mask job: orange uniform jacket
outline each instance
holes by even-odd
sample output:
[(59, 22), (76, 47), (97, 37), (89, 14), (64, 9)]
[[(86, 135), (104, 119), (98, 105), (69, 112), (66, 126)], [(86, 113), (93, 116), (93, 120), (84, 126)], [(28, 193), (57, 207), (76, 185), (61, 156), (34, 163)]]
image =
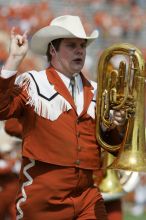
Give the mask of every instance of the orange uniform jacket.
[[(99, 155), (100, 149), (97, 143), (95, 135), (95, 122), (96, 86), (93, 87), (91, 82), (90, 82), (81, 74), (83, 82), (84, 94), (84, 108), (81, 114), (78, 116), (76, 111), (76, 107), (68, 90), (53, 68), (50, 68), (45, 71), (39, 72), (31, 72), (21, 76), (16, 81), (16, 76), (13, 76), (7, 79), (0, 78), (0, 119), (5, 120), (11, 117), (17, 117), (21, 122), (23, 126), (23, 156), (33, 159), (62, 166), (74, 166), (89, 169), (96, 169), (99, 165)], [(45, 81), (41, 81), (41, 77), (44, 77)]]

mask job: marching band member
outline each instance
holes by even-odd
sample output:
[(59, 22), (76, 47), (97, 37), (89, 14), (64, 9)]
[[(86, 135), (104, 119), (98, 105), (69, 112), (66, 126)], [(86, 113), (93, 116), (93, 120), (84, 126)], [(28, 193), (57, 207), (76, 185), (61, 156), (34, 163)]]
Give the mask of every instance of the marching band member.
[[(1, 122), (0, 137), (1, 142), (0, 145), (0, 199), (1, 197), (0, 204), (0, 219), (4, 219), (8, 218), (12, 220), (16, 220), (15, 204), (15, 200), (18, 188), (18, 176), (20, 169), (21, 162), (19, 157), (18, 159), (19, 151), (21, 148), (21, 140), (14, 138), (14, 129), (16, 134), (18, 134), (17, 126), (16, 122), (14, 128), (13, 126), (12, 119), (10, 123), (8, 119), (7, 124), (7, 133), (5, 130), (5, 122)], [(13, 137), (11, 137), (10, 138), (8, 125), (10, 125), (12, 131), (12, 126), (13, 128)]]
[[(31, 49), (36, 53), (47, 56), (50, 66), (45, 70), (38, 72), (34, 70), (23, 74), (17, 75), (17, 71), (28, 50), (28, 40), (26, 31), (23, 35), (15, 34), (15, 28), (12, 28), (11, 35), (10, 54), (1, 72), (0, 85), (0, 119), (3, 120), (13, 117), (18, 118), (23, 127), (22, 166), (20, 174), (20, 179), (19, 190), (16, 201), (17, 219), (21, 219), (26, 220), (30, 219), (37, 220), (43, 219), (64, 220), (74, 219), (79, 220), (87, 220), (91, 219), (106, 220), (107, 217), (102, 196), (98, 188), (94, 186), (93, 175), (93, 170), (99, 169), (100, 161), (100, 147), (97, 142), (95, 132), (96, 123), (95, 118), (96, 94), (97, 86), (95, 82), (86, 79), (81, 71), (84, 65), (86, 54), (86, 47), (99, 36), (96, 30), (89, 36), (86, 35), (82, 22), (78, 16), (65, 15), (53, 19), (50, 25), (39, 30), (32, 36), (31, 43)], [(117, 127), (123, 125), (125, 121), (125, 114), (120, 111), (113, 113), (113, 120), (116, 126), (113, 130), (119, 135)]]

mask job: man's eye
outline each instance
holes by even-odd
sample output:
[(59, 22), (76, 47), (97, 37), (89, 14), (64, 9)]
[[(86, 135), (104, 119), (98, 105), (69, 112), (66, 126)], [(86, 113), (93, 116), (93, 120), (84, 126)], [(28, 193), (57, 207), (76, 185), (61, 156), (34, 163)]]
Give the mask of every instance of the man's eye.
[(73, 44), (69, 44), (68, 47), (73, 48), (75, 48), (75, 45)]
[(86, 44), (82, 44), (81, 46), (82, 48), (86, 48)]

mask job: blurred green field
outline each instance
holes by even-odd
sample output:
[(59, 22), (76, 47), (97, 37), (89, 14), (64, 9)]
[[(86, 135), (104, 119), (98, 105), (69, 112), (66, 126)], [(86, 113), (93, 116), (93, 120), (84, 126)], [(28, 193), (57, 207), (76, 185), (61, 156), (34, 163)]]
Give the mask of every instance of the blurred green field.
[(146, 213), (142, 215), (138, 216), (134, 216), (129, 213), (125, 213), (127, 214), (124, 214), (124, 220), (146, 220)]

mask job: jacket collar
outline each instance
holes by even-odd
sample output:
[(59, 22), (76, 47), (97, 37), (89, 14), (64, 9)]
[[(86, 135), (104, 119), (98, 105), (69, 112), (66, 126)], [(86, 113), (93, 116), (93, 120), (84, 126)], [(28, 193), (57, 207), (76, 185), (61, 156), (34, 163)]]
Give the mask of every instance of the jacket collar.
[[(71, 104), (72, 108), (76, 111), (76, 107), (74, 102), (70, 93), (66, 87), (64, 83), (57, 73), (53, 67), (49, 67), (51, 68), (46, 69), (46, 74), (49, 82), (54, 85), (54, 89), (61, 95)], [(93, 91), (92, 93), (93, 88), (90, 82), (86, 79), (82, 73), (80, 73), (82, 79), (84, 92), (84, 107), (82, 113), (79, 115), (81, 116), (86, 112), (92, 99), (94, 94), (93, 95)]]

